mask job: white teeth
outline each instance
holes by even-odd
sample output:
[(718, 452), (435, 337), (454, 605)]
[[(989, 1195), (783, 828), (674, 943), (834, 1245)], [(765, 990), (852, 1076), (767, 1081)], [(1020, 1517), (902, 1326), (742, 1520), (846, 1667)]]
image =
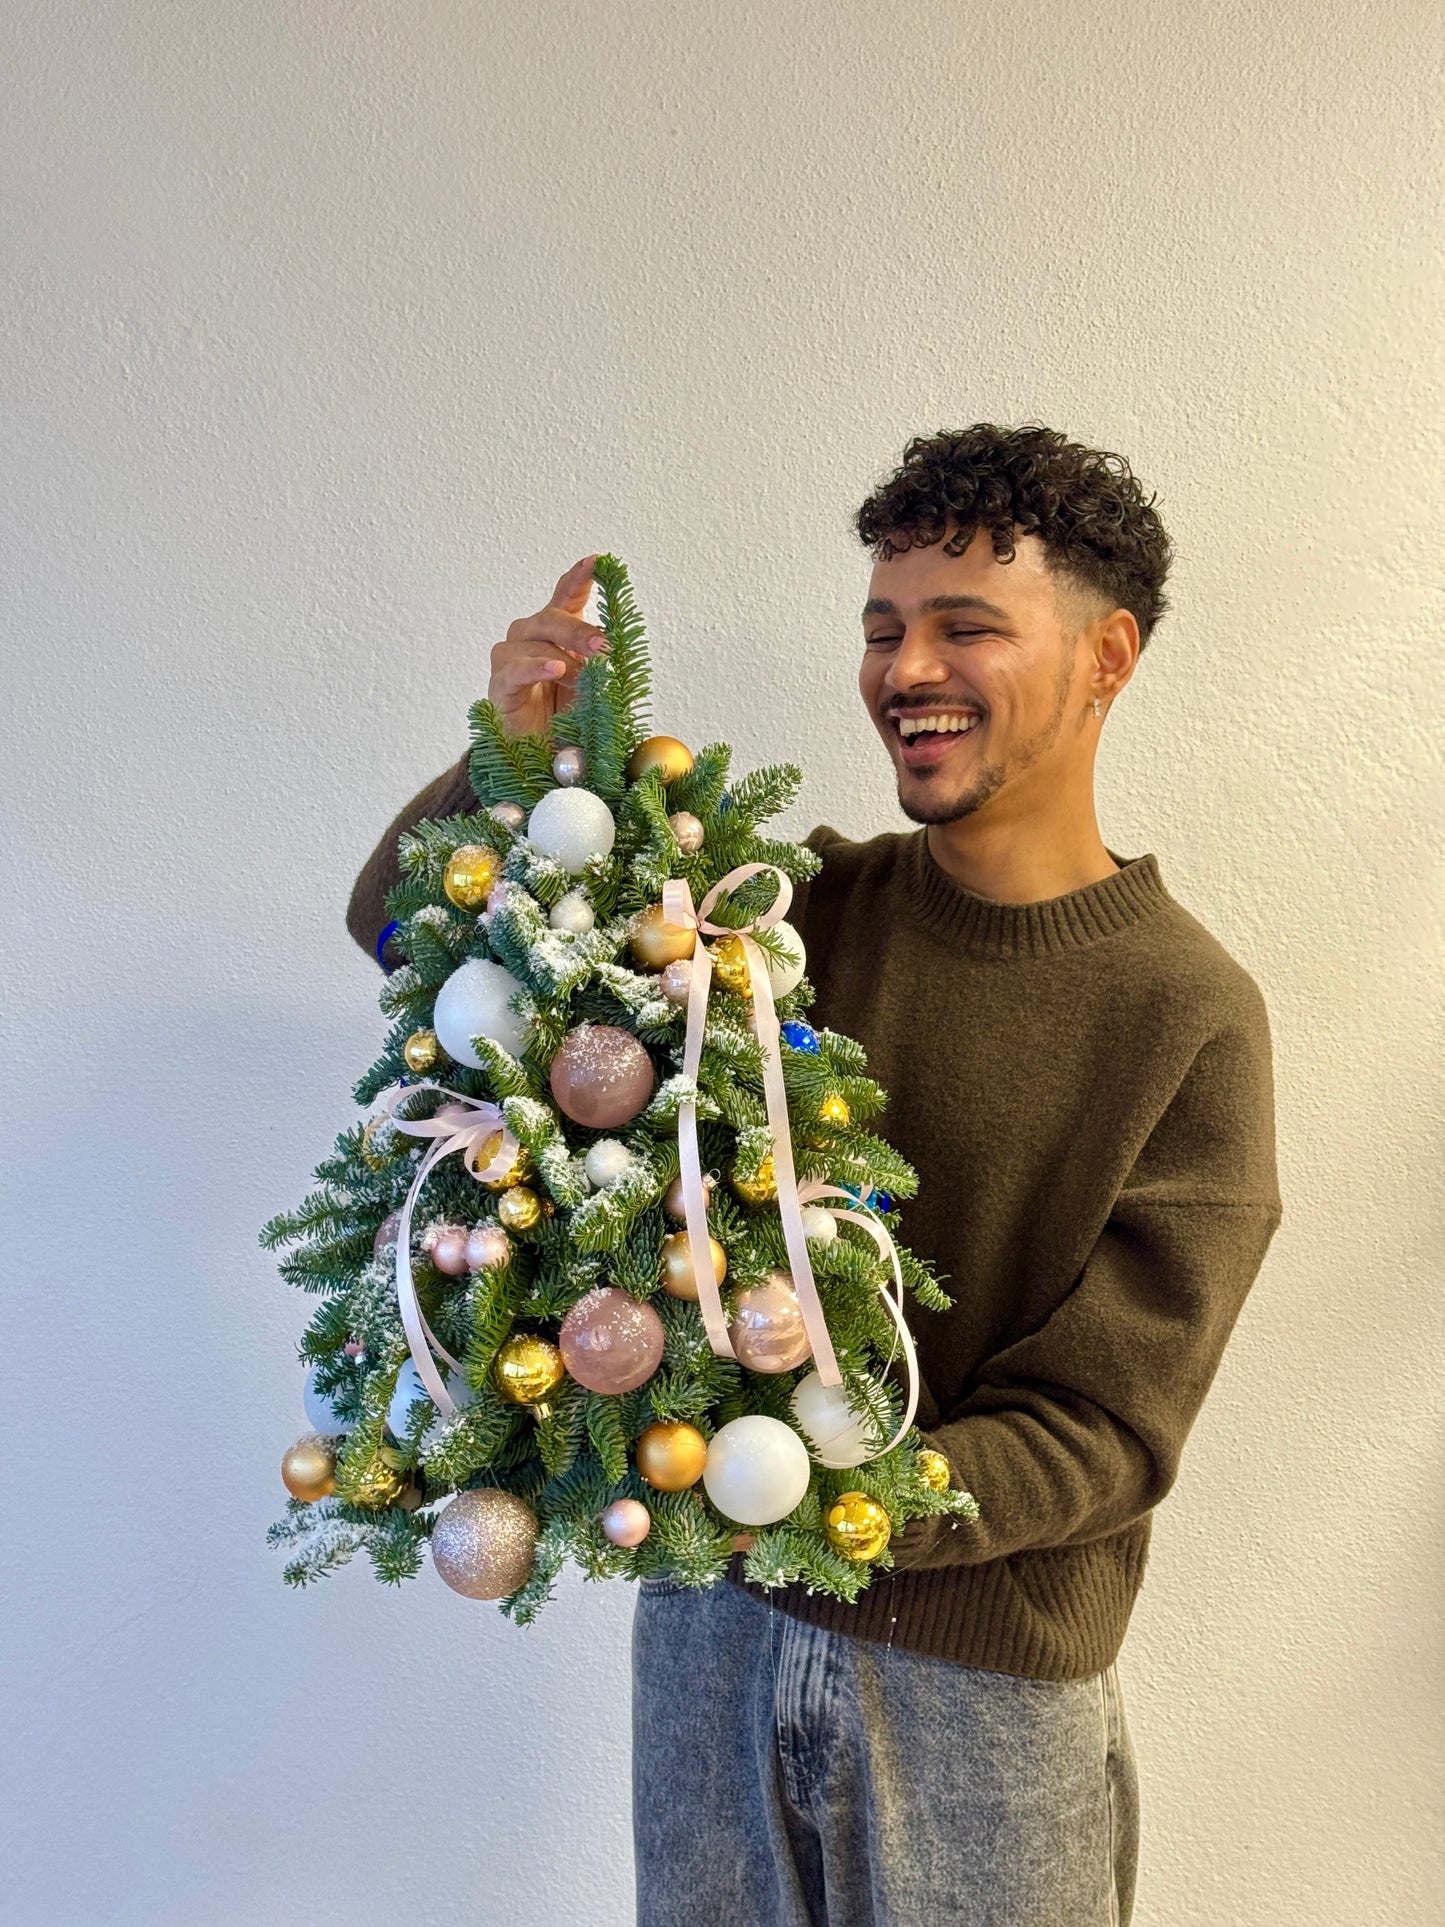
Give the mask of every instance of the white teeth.
[(938, 714), (925, 716), (897, 717), (899, 729), (904, 740), (912, 740), (917, 734), (925, 732), (942, 733), (965, 733), (980, 720), (975, 716), (954, 714), (950, 715)]

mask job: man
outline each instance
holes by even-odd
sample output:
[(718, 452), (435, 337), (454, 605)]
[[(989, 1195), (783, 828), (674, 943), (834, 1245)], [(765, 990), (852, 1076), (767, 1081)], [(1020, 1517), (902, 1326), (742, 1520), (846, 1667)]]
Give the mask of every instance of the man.
[[(859, 689), (917, 831), (854, 843), (823, 827), (809, 837), (823, 868), (793, 899), (823, 1022), (858, 1037), (891, 1099), (881, 1129), (921, 1173), (907, 1239), (943, 1275), (953, 1309), (911, 1311), (924, 1385), (918, 1423), (982, 1508), (979, 1522), (917, 1521), (892, 1542), (897, 1567), (849, 1605), (795, 1586), (771, 1595), (741, 1578), (703, 1593), (643, 1581), (634, 1624), (634, 1818), (641, 1927), (933, 1927), (1128, 1927), (1139, 1841), (1136, 1776), (1115, 1663), (1146, 1561), (1152, 1511), (1173, 1485), (1184, 1441), (1282, 1214), (1275, 1163), (1271, 1039), (1255, 981), (1167, 890), (1155, 855), (1122, 857), (1100, 839), (1092, 778), (1103, 722), (1162, 614), (1171, 544), (1126, 464), (1042, 428), (984, 425), (909, 443), (900, 467), (857, 511), (855, 529), (874, 559), (864, 613)], [(543, 729), (603, 636), (584, 617), (593, 556), (564, 573), (546, 609), (514, 624), (492, 655), (491, 696), (516, 731)], [(377, 943), (400, 830), (419, 818), (474, 807), (463, 760), (402, 812), (358, 879), (347, 920), (365, 949)]]

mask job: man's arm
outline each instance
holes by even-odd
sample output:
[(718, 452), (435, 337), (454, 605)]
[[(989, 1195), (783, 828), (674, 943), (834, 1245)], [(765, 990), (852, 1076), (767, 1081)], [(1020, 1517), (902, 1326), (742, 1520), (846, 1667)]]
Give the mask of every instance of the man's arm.
[(1044, 1325), (985, 1362), (956, 1408), (926, 1437), (981, 1506), (977, 1523), (934, 1518), (912, 1523), (892, 1546), (900, 1570), (984, 1563), (1023, 1549), (1078, 1544), (1114, 1533), (1140, 1519), (1162, 1500), (1175, 1480), (1184, 1442), (1215, 1374), (1228, 1338), (1282, 1216), (1276, 1173), (1272, 1062), (1266, 1006), (1248, 977), (1235, 1017), (1205, 1043), (1141, 1154), (1073, 1288)]
[(468, 755), (464, 755), (456, 765), (439, 775), (404, 806), (367, 859), (353, 886), (346, 914), (348, 932), (369, 957), (382, 962), (377, 950), (378, 940), (386, 922), (385, 904), (387, 895), (402, 877), (397, 847), (400, 836), (423, 820), (476, 811), (479, 805), (468, 776)]

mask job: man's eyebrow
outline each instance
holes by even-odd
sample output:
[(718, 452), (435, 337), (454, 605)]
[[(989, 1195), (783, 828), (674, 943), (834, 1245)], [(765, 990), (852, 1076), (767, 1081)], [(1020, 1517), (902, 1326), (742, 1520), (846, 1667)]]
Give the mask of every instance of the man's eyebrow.
[[(920, 605), (920, 613), (925, 614), (953, 610), (967, 610), (986, 615), (1003, 622), (1011, 621), (1009, 612), (978, 596), (959, 594), (946, 594), (929, 598)], [(873, 615), (896, 615), (900, 612), (891, 600), (883, 598), (869, 598), (864, 605), (861, 613), (864, 618)]]

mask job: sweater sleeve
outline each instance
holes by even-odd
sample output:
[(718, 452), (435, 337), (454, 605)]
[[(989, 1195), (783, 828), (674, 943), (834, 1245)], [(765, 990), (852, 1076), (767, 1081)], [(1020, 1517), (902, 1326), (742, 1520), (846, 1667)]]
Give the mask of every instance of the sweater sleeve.
[(912, 1522), (891, 1547), (899, 1570), (980, 1564), (1025, 1549), (1078, 1544), (1113, 1534), (1142, 1518), (1163, 1499), (1175, 1480), (1184, 1443), (1282, 1215), (1276, 1175), (1272, 1062), (1265, 1004), (1250, 978), (1238, 1020), (1203, 1045), (1136, 1160), (1073, 1286), (1041, 1326), (983, 1362), (958, 1404), (926, 1437), (981, 1507), (977, 1523), (935, 1518)]
[(402, 877), (397, 847), (400, 836), (419, 822), (475, 810), (478, 806), (468, 773), (468, 755), (464, 755), (459, 762), (436, 778), (411, 799), (390, 824), (356, 877), (346, 912), (347, 931), (368, 956), (377, 961), (377, 941), (386, 923), (385, 898)]

